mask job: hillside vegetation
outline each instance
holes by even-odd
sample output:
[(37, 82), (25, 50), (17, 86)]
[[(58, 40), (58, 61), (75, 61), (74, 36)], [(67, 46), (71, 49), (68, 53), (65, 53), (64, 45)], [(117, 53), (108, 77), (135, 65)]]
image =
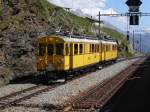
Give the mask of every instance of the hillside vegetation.
[[(62, 26), (64, 27), (62, 28), (72, 28), (77, 29), (75, 30), (81, 29), (82, 33), (86, 33), (90, 32), (90, 30), (92, 23), (88, 20), (85, 19), (81, 17), (76, 16), (66, 11), (59, 7), (53, 5), (48, 2), (46, 1), (48, 0), (31, 0), (33, 1), (25, 0), (20, 0), (17, 5), (18, 6), (13, 5), (13, 0), (5, 0), (8, 1), (8, 6), (7, 4), (8, 11), (4, 12), (7, 13), (7, 17), (5, 20), (1, 20), (0, 23), (0, 29), (2, 29), (2, 30), (8, 27), (11, 23), (15, 25), (17, 29), (15, 30), (35, 30), (35, 28), (32, 28), (28, 29), (29, 27), (25, 20), (27, 17), (33, 19), (36, 15), (36, 20), (37, 18), (39, 19), (43, 22), (46, 22), (47, 24), (52, 26), (56, 28)], [(15, 13), (17, 14), (14, 14)], [(3, 17), (3, 14), (2, 15)]]
[[(71, 29), (73, 28), (77, 33), (82, 34), (93, 34), (95, 33), (91, 31), (92, 27), (92, 22), (89, 20), (75, 15), (66, 11), (61, 8), (51, 4), (45, 0), (6, 0), (0, 4), (0, 72), (0, 85), (4, 83), (8, 83), (10, 79), (11, 80), (15, 78), (24, 76), (25, 75), (34, 75), (37, 73), (36, 68), (36, 57), (35, 55), (37, 44), (36, 45), (37, 38), (41, 36), (41, 32), (50, 32), (61, 27), (63, 28), (61, 29)], [(123, 35), (114, 30), (107, 28), (102, 28), (103, 31), (115, 38), (119, 41), (121, 41), (121, 48), (123, 49), (127, 46), (127, 42)]]
[(120, 55), (127, 57), (133, 56), (132, 52), (130, 50), (131, 48), (129, 46), (130, 43), (128, 42), (126, 36), (123, 34), (113, 29), (106, 27), (102, 27), (102, 31), (106, 33), (108, 35), (109, 35), (119, 42), (120, 44), (119, 49), (120, 47)]

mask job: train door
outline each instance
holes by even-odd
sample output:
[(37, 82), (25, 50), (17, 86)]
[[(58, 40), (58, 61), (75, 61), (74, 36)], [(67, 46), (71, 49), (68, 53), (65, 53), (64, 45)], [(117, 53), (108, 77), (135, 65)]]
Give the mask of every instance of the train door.
[[(81, 44), (77, 43), (73, 43), (75, 44), (71, 44), (71, 50), (70, 48), (71, 52), (70, 61), (71, 69), (75, 69), (81, 67), (82, 64), (79, 62), (84, 60), (80, 60), (79, 49), (79, 45)], [(82, 45), (82, 47), (83, 47), (83, 46)], [(81, 56), (82, 58), (82, 55)]]
[(100, 58), (99, 60), (101, 63), (102, 59), (102, 46), (101, 48), (102, 44), (101, 42), (99, 45), (99, 54), (100, 54), (99, 58)]
[(74, 50), (74, 46), (72, 42), (70, 45), (70, 69), (73, 69), (73, 60)]
[(105, 44), (103, 42), (101, 47), (102, 49), (102, 61), (105, 61)]
[(47, 64), (47, 60), (45, 59), (47, 59), (46, 56), (46, 52), (47, 48), (46, 50), (46, 45), (42, 43), (39, 43), (38, 48), (38, 52), (37, 65), (37, 70), (41, 71), (44, 70), (45, 70)]
[(107, 61), (107, 55), (108, 57), (107, 52), (107, 44), (105, 44), (104, 47), (104, 61)]
[(64, 63), (65, 65), (64, 56), (64, 43), (56, 43), (55, 46), (55, 51), (54, 60), (54, 64), (57, 68), (58, 71), (63, 71), (64, 69)]
[(84, 66), (84, 43), (79, 43), (79, 50), (78, 61), (78, 65), (79, 67)]
[(65, 49), (64, 62), (64, 70), (69, 70), (70, 68), (70, 43), (65, 43)]
[(54, 54), (55, 48), (55, 44), (49, 43), (47, 46), (47, 53), (48, 65), (49, 63), (52, 64), (54, 63)]

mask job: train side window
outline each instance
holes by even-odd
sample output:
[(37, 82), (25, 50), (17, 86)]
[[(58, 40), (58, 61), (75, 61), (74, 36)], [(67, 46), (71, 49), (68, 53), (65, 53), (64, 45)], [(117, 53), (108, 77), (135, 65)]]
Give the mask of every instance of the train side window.
[(113, 45), (113, 50), (116, 50), (115, 45)]
[(103, 53), (105, 50), (105, 45), (103, 43), (102, 48)]
[(84, 52), (85, 54), (90, 53), (90, 44), (84, 44), (83, 49), (84, 47)]
[(114, 47), (114, 51), (117, 50), (117, 46), (115, 44)]
[(80, 48), (80, 52), (79, 50), (80, 54), (83, 54), (83, 44), (79, 44), (81, 45), (79, 46)]
[(114, 50), (112, 49), (112, 45), (110, 45), (110, 51)]
[(110, 51), (110, 45), (108, 45), (108, 51)]
[(69, 44), (66, 44), (65, 49), (65, 54), (68, 55), (69, 55), (69, 48), (70, 48)]
[(46, 52), (46, 46), (43, 44), (39, 44), (39, 56), (44, 56), (44, 55)]
[(107, 52), (110, 51), (110, 45), (106, 45), (106, 50)]
[(53, 55), (54, 53), (54, 45), (52, 44), (48, 44), (47, 48), (48, 50), (48, 55)]
[(90, 53), (92, 53), (92, 44), (90, 44)]
[(117, 45), (115, 45), (115, 50), (117, 50)]
[(106, 45), (106, 53), (108, 50), (108, 45)]
[(56, 44), (56, 55), (64, 55), (64, 44)]
[(103, 45), (99, 44), (99, 50), (100, 54), (102, 50), (101, 46)]
[(97, 44), (95, 44), (95, 54), (97, 51)]
[(78, 53), (78, 44), (74, 44), (74, 55), (77, 55)]
[(102, 43), (101, 46), (101, 52), (104, 52), (103, 45)]
[(94, 51), (96, 54), (97, 47), (96, 43), (95, 45), (94, 43)]
[(98, 53), (99, 51), (99, 45), (98, 44), (96, 45), (97, 51)]
[(94, 53), (95, 49), (95, 45), (93, 43), (92, 45), (92, 53)]

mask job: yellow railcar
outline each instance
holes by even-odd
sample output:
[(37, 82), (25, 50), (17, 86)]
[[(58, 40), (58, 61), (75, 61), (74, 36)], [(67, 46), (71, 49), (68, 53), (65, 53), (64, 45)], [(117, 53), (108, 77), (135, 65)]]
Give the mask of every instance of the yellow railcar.
[(75, 38), (57, 35), (53, 35), (55, 36), (49, 36), (43, 37), (38, 40), (38, 51), (37, 70), (40, 71), (69, 71), (85, 67), (92, 65), (98, 64), (105, 61), (108, 61), (117, 59), (117, 43), (113, 41), (98, 40), (82, 38)]
[(118, 54), (117, 53), (117, 43), (115, 42), (106, 41), (102, 41), (103, 48), (102, 52), (103, 50), (102, 54), (103, 52), (103, 61), (107, 61), (116, 59)]

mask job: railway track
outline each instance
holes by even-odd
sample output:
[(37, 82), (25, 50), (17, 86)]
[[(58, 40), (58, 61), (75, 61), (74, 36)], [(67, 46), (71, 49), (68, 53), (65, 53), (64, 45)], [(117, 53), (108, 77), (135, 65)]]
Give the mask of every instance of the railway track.
[(22, 90), (8, 95), (0, 98), (0, 110), (2, 110), (8, 107), (17, 105), (19, 103), (28, 99), (30, 99), (30, 98), (40, 94), (44, 92), (46, 92), (52, 90), (56, 87), (60, 85), (58, 84), (53, 84), (55, 85), (48, 86), (38, 85)]
[[(0, 110), (2, 110), (8, 107), (15, 106), (19, 105), (20, 102), (24, 101), (33, 97), (37, 95), (39, 95), (43, 93), (43, 92), (47, 92), (50, 91), (59, 86), (69, 82), (82, 77), (86, 75), (88, 75), (88, 73), (81, 75), (79, 75), (76, 77), (69, 78), (65, 83), (64, 82), (62, 83), (57, 83), (50, 85), (45, 86), (43, 85), (37, 85), (23, 90), (16, 92), (10, 94), (6, 96), (0, 98)], [(86, 108), (88, 107), (89, 108), (88, 106), (92, 104), (89, 101), (89, 105), (87, 105), (87, 103), (86, 103), (80, 105), (80, 103), (78, 104), (79, 101), (81, 101), (79, 102), (84, 101), (83, 97), (82, 100), (81, 99), (79, 100), (74, 101), (75, 102), (76, 102), (74, 106), (72, 107), (78, 108), (82, 105), (82, 107), (85, 106), (85, 104), (86, 104)], [(96, 90), (95, 89), (99, 88), (99, 86), (96, 87), (90, 91), (86, 93), (90, 94), (88, 96), (93, 93), (93, 94), (95, 93), (97, 98), (97, 95), (100, 97), (102, 97), (98, 95), (99, 93), (92, 92)], [(105, 83), (101, 84), (100, 89), (101, 87), (100, 91), (101, 89), (102, 91), (102, 86), (105, 87), (107, 82), (108, 83), (110, 83), (106, 81)], [(125, 59), (121, 60), (117, 62), (124, 61), (125, 61)], [(135, 57), (138, 58), (140, 57)], [(76, 105), (77, 103), (78, 105)]]
[[(26, 100), (31, 98), (35, 96), (44, 93), (42, 92), (47, 92), (52, 90), (57, 87), (69, 82), (73, 81), (74, 80), (82, 77), (86, 75), (89, 75), (87, 74), (83, 74), (85, 75), (80, 75), (76, 77), (70, 77), (66, 82), (56, 83), (49, 85), (46, 86), (42, 85), (36, 85), (26, 89), (16, 92), (10, 94), (3, 97), (0, 97), (0, 110), (2, 110), (8, 107), (15, 106), (19, 106), (17, 105), (21, 106), (20, 105), (19, 103)], [(34, 106), (36, 105), (33, 106), (32, 104), (33, 107), (38, 107), (38, 105)]]
[(71, 99), (70, 102), (67, 103), (69, 104), (64, 107), (64, 111), (82, 111), (97, 110), (101, 109), (112, 96), (122, 87), (127, 80), (131, 80), (129, 79), (132, 75), (137, 69), (140, 65), (141, 64), (143, 63), (145, 59), (143, 59), (131, 65), (126, 69), (124, 70), (120, 73), (114, 77), (108, 80), (107, 80), (100, 84), (94, 87), (89, 89), (89, 90), (85, 92), (80, 94), (80, 95), (75, 98)]

